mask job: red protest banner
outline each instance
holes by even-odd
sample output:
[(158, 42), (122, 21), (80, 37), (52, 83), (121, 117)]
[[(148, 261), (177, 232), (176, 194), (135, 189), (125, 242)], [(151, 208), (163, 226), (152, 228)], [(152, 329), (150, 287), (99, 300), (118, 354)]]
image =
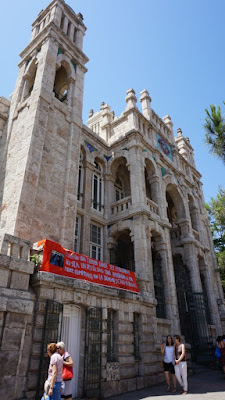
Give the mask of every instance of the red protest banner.
[(40, 271), (44, 271), (71, 278), (85, 280), (97, 284), (130, 291), (137, 293), (139, 293), (139, 291), (136, 280), (135, 273), (129, 270), (122, 268), (96, 260), (84, 255), (73, 252), (64, 248), (58, 243), (45, 239), (37, 243), (36, 247), (39, 249), (43, 247), (43, 260)]

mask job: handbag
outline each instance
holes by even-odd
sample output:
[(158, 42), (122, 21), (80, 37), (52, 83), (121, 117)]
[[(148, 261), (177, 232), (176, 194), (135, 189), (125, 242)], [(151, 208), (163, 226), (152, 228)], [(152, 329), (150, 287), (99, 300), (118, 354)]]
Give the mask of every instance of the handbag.
[(68, 366), (64, 364), (63, 365), (63, 373), (62, 375), (63, 381), (69, 380), (73, 378), (73, 368)]
[(163, 368), (164, 368), (164, 362), (162, 361), (160, 361), (160, 367)]
[(50, 385), (50, 384), (48, 380), (46, 380), (44, 384), (44, 391), (47, 396), (49, 391)]

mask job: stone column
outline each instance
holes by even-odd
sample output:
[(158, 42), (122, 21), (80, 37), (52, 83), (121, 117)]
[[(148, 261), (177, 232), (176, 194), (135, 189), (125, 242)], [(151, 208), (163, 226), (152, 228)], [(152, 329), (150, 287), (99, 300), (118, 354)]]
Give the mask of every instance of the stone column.
[(151, 237), (148, 218), (146, 215), (135, 216), (133, 223), (133, 236), (134, 250), (135, 268), (135, 272), (136, 276), (139, 280), (143, 282), (143, 286), (140, 288), (144, 291), (148, 291), (151, 297), (154, 297), (154, 288), (153, 275), (151, 251)]
[(148, 180), (150, 184), (151, 188), (152, 199), (159, 207), (160, 202), (160, 198), (159, 187), (159, 178), (156, 174), (149, 178), (148, 179)]
[(84, 206), (83, 227), (83, 237), (81, 238), (82, 242), (82, 253), (89, 256), (90, 238), (90, 209), (92, 206), (92, 178), (94, 170), (94, 165), (92, 164), (88, 161), (86, 161), (85, 164), (85, 174), (84, 195)]
[(198, 263), (197, 250), (194, 243), (189, 241), (185, 243), (183, 241), (184, 251), (184, 257), (183, 261), (187, 266), (190, 273), (191, 284), (193, 292), (201, 292), (202, 290), (201, 282), (200, 278), (199, 269)]
[(218, 334), (222, 334), (223, 332), (222, 331), (220, 317), (219, 313), (214, 311), (218, 310), (218, 306), (216, 296), (215, 284), (215, 280), (213, 275), (213, 271), (212, 271), (207, 263), (208, 262), (204, 262), (204, 268), (201, 268), (201, 273), (204, 275), (207, 292), (207, 296), (209, 305), (209, 310), (211, 318), (212, 323), (216, 326), (216, 330)]
[(175, 278), (173, 262), (173, 257), (171, 248), (170, 229), (165, 228), (163, 237), (161, 241), (158, 245), (158, 248), (162, 257), (163, 272), (165, 280), (164, 279), (165, 289), (165, 298), (167, 315), (171, 322), (171, 327), (174, 334), (180, 333), (180, 326), (179, 313), (177, 299), (177, 295)]
[(63, 27), (63, 31), (66, 35), (67, 34), (68, 24), (68, 19), (65, 15), (64, 20)]
[(129, 152), (130, 170), (130, 182), (132, 202), (133, 209), (139, 207), (145, 203), (146, 196), (144, 172), (144, 165), (142, 157), (142, 150), (136, 145), (135, 145), (130, 148)]
[(107, 200), (107, 206), (105, 210), (105, 218), (106, 218), (110, 219), (113, 215), (112, 212), (111, 205), (115, 203), (116, 199), (115, 198), (115, 188), (114, 186), (116, 178), (109, 174), (106, 174), (105, 177), (105, 189)]
[(73, 41), (74, 37), (74, 33), (75, 27), (71, 22), (70, 28), (69, 35), (70, 40)]

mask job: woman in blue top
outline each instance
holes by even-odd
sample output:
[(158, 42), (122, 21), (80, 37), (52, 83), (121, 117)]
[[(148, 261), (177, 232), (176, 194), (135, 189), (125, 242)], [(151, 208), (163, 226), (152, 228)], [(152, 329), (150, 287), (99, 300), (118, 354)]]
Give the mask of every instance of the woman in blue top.
[(173, 387), (173, 388), (172, 392), (175, 393), (176, 391), (176, 379), (174, 367), (175, 362), (174, 351), (174, 345), (172, 337), (168, 335), (166, 340), (166, 344), (161, 344), (161, 353), (164, 354), (164, 372), (165, 378), (167, 385), (167, 391), (168, 393), (171, 389), (170, 382), (170, 374), (172, 375)]

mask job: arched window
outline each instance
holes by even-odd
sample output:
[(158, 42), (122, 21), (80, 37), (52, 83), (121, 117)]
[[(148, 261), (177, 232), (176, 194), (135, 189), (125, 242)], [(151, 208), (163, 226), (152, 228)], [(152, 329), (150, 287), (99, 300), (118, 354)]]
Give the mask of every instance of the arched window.
[(53, 92), (55, 93), (55, 97), (62, 102), (66, 103), (67, 105), (68, 99), (68, 80), (67, 73), (64, 67), (62, 65), (56, 72), (54, 85)]
[(92, 207), (98, 211), (101, 212), (103, 212), (104, 205), (103, 204), (103, 183), (102, 168), (100, 164), (99, 163), (95, 161), (95, 169), (93, 174), (92, 185)]
[(123, 185), (121, 180), (118, 176), (115, 182), (115, 193), (116, 201), (118, 201), (124, 198), (124, 196)]
[(36, 76), (37, 69), (37, 65), (35, 61), (36, 60), (34, 60), (31, 65), (29, 71), (26, 76), (24, 80), (24, 83), (22, 96), (22, 100), (24, 100), (30, 96), (33, 90), (34, 85)]
[(83, 196), (83, 187), (84, 177), (83, 160), (83, 153), (81, 150), (80, 154), (79, 167), (78, 182), (77, 199), (79, 201), (81, 201)]

